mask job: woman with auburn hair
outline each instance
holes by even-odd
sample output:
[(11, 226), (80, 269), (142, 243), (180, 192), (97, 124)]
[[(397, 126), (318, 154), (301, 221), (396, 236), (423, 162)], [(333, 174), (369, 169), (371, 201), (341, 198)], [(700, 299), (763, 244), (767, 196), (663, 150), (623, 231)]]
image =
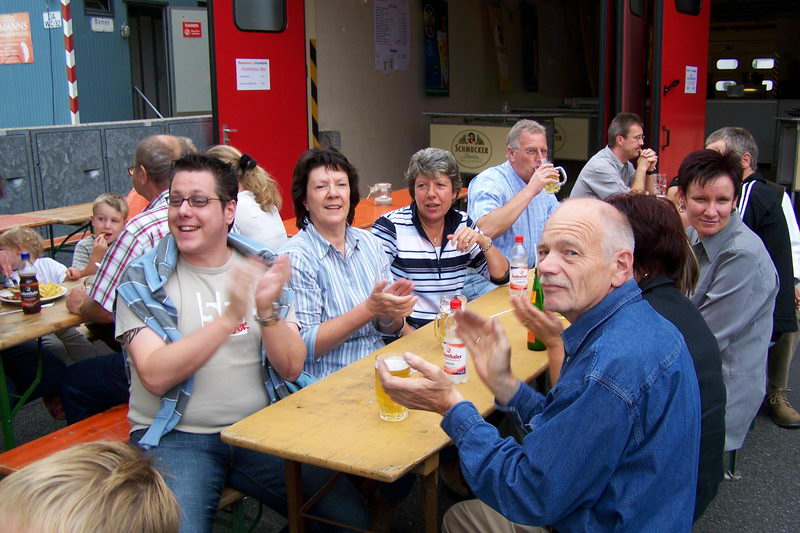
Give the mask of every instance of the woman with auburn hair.
[(383, 335), (398, 336), (418, 299), (413, 294), (413, 282), (405, 279), (393, 280), (389, 261), (378, 239), (369, 232), (352, 226), (356, 206), (359, 202), (358, 173), (346, 157), (334, 148), (313, 148), (301, 155), (293, 173), (292, 196), (299, 233), (286, 244), (280, 253), (291, 256), (291, 275), (289, 286), (294, 292), (295, 310), (301, 325), (301, 335), (307, 346), (305, 371), (321, 379), (384, 346)]
[(277, 250), (288, 240), (279, 212), (282, 202), (276, 181), (250, 156), (229, 145), (215, 145), (206, 150), (206, 154), (231, 165), (238, 175), (239, 188), (233, 231)]
[(778, 286), (776, 270), (760, 238), (745, 225), (735, 207), (740, 188), (742, 168), (739, 161), (734, 155), (706, 149), (693, 152), (686, 157), (679, 168), (679, 210), (684, 212), (691, 227), (686, 231), (700, 266), (700, 278), (691, 300), (697, 307), (716, 338), (721, 354), (723, 375), (727, 391), (725, 451), (740, 449), (765, 395), (767, 352), (773, 325), (773, 312)]
[(660, 314), (676, 326), (683, 336), (692, 357), (699, 387), (701, 404), (701, 434), (697, 494), (695, 504), (694, 521), (699, 518), (715, 496), (723, 476), (723, 449), (725, 437), (725, 412), (726, 392), (721, 370), (721, 356), (715, 338), (699, 311), (686, 295), (694, 290), (699, 274), (698, 264), (682, 226), (681, 220), (675, 207), (669, 200), (639, 193), (629, 193), (611, 196), (605, 200), (626, 215), (631, 225), (635, 238), (634, 261), (634, 276), (642, 292), (642, 296)]

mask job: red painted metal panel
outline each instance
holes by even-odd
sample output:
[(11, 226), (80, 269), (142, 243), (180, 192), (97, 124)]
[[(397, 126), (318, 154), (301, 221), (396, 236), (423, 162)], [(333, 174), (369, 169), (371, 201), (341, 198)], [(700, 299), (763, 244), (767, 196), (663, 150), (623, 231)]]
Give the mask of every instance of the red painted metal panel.
[[(210, 4), (212, 31), (212, 78), (215, 135), (219, 143), (224, 140), (223, 126), (233, 131), (226, 133), (230, 144), (251, 155), (278, 181), (283, 199), (282, 218), (294, 216), (290, 195), (292, 170), (299, 155), (308, 148), (304, 8), (303, 0), (286, 1), (286, 26), (282, 32), (265, 32), (243, 31), (235, 26), (233, 0), (213, 0)], [(269, 90), (237, 90), (236, 58), (243, 59), (269, 59)]]
[(646, 82), (647, 78), (646, 67), (647, 56), (649, 48), (646, 17), (644, 12), (640, 15), (633, 14), (630, 5), (630, 0), (624, 0), (622, 8), (622, 59), (621, 64), (620, 107), (619, 111), (632, 112), (644, 117), (645, 107)]
[[(702, 8), (697, 16), (677, 12), (674, 1), (664, 0), (661, 16), (662, 27), (660, 43), (660, 75), (652, 97), (659, 100), (655, 125), (658, 129), (659, 139), (657, 150), (659, 157), (659, 171), (668, 173), (670, 177), (675, 176), (682, 160), (689, 152), (703, 148), (706, 107), (706, 84), (708, 73), (708, 49), (710, 10), (710, 2), (701, 2)], [(698, 67), (695, 93), (686, 93), (687, 67)]]

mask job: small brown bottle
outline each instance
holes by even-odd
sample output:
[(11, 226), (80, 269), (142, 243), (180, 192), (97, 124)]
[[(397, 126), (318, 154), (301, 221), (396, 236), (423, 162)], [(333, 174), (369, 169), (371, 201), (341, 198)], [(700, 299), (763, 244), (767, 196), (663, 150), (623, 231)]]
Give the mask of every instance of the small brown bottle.
[(30, 259), (29, 253), (26, 252), (21, 254), (23, 263), (19, 271), (20, 283), (19, 282), (21, 306), (24, 314), (33, 314), (41, 312), (41, 301), (38, 282), (35, 269)]

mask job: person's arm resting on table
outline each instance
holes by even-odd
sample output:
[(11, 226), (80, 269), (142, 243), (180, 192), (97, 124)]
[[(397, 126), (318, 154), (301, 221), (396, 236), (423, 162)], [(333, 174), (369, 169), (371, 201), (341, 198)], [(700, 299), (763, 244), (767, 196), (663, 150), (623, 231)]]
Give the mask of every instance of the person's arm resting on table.
[(645, 188), (646, 173), (654, 173), (657, 160), (657, 156), (654, 150), (648, 148), (643, 150), (637, 159), (636, 168), (633, 180), (630, 187), (631, 191), (643, 192)]
[(82, 316), (86, 321), (105, 324), (114, 322), (114, 315), (103, 307), (89, 296), (83, 288), (74, 288), (69, 291), (66, 300), (66, 305), (69, 311), (75, 314)]

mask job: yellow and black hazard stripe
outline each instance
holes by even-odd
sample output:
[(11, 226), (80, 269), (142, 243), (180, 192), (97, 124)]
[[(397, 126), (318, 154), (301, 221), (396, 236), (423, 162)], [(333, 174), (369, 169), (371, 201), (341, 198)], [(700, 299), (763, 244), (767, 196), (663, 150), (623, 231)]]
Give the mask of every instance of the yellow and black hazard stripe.
[(309, 68), (310, 79), (311, 113), (312, 141), (314, 147), (320, 146), (319, 137), (317, 81), (317, 68), (316, 39), (310, 39), (309, 44), (310, 67)]

